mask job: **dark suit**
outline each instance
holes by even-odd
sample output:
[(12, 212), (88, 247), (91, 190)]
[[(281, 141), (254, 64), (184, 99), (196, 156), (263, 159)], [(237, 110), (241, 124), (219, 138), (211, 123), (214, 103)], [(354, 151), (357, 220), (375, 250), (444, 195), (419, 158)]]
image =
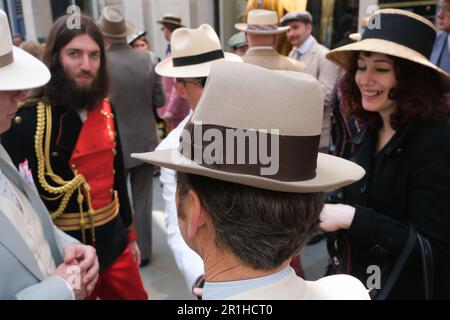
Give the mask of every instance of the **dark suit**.
[[(124, 167), (121, 152), (120, 139), (116, 139), (118, 153), (114, 161), (115, 176), (114, 181), (114, 189), (118, 191), (120, 206), (119, 215), (109, 222), (95, 229), (96, 241), (96, 248), (101, 270), (104, 270), (113, 263), (116, 258), (120, 256), (128, 244), (127, 233), (127, 228), (132, 225), (132, 216), (126, 187)], [(52, 130), (50, 148), (51, 165), (55, 173), (65, 180), (71, 180), (74, 176), (69, 166), (70, 159), (82, 126), (81, 119), (77, 113), (60, 106), (54, 106), (52, 110)], [(16, 166), (27, 159), (40, 195), (46, 197), (55, 197), (46, 192), (39, 183), (37, 175), (37, 162), (34, 139), (36, 128), (36, 107), (24, 107), (19, 110), (16, 119), (21, 119), (20, 124), (13, 121), (11, 129), (2, 135), (2, 144), (8, 152)], [(76, 192), (70, 199), (65, 212), (79, 212), (79, 207)], [(42, 198), (49, 211), (55, 211), (61, 201), (50, 201)], [(81, 241), (81, 231), (68, 231), (67, 233)], [(87, 243), (91, 244), (91, 233), (86, 231)], [(83, 210), (88, 211), (86, 205)]]
[[(450, 125), (429, 121), (416, 121), (399, 129), (394, 136), (382, 150), (375, 154), (377, 134), (373, 131), (366, 130), (352, 140), (358, 145), (355, 154), (355, 159), (366, 171), (365, 178), (345, 188), (337, 195), (342, 202), (356, 207), (356, 213), (352, 224), (344, 236), (349, 242), (351, 249), (351, 273), (365, 283), (371, 274), (367, 273), (367, 266), (376, 265), (382, 269), (391, 267), (398, 257), (408, 236), (409, 227), (406, 222), (413, 224), (431, 243), (434, 255), (436, 298), (450, 299), (450, 142)], [(423, 279), (420, 254), (417, 244), (390, 295), (390, 299), (423, 299)]]
[(133, 204), (139, 247), (141, 251), (142, 259), (149, 259), (151, 255), (151, 247), (152, 243), (151, 230), (152, 206), (153, 166), (144, 165), (141, 161), (131, 158), (130, 153), (153, 151), (159, 143), (156, 128), (154, 109), (164, 104), (164, 95), (159, 77), (154, 70), (157, 61), (152, 56), (150, 52), (142, 52), (133, 50), (124, 42), (111, 43), (107, 51), (108, 64), (111, 77), (111, 102), (114, 106), (117, 122), (122, 143), (123, 155), (126, 171), (130, 176)]

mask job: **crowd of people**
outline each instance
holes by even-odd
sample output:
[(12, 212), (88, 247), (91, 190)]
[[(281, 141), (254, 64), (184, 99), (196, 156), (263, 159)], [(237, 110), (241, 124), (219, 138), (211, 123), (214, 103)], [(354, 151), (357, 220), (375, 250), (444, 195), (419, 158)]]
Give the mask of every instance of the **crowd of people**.
[[(167, 42), (166, 56), (160, 59), (151, 50), (145, 31), (135, 30), (117, 7), (105, 6), (98, 23), (87, 15), (79, 14), (80, 28), (69, 28), (69, 14), (55, 20), (44, 45), (11, 36), (7, 15), (0, 10), (0, 275), (0, 299), (119, 299), (142, 300), (149, 299), (138, 268), (151, 263), (153, 178), (159, 176), (165, 208), (165, 221), (169, 246), (194, 298), (209, 300), (224, 299), (450, 299), (450, 142), (449, 69), (450, 0), (441, 0), (437, 14), (438, 28), (425, 17), (401, 9), (381, 9), (366, 19), (381, 22), (378, 28), (368, 28), (331, 52), (312, 35), (313, 17), (308, 11), (289, 12), (282, 16), (271, 10), (255, 9), (248, 12), (246, 22), (234, 25), (238, 32), (227, 42), (233, 53), (225, 52), (216, 31), (208, 24), (188, 29), (175, 14), (166, 14), (157, 22)], [(319, 235), (326, 239), (330, 263), (325, 276), (315, 281), (305, 281), (299, 254), (303, 247)], [(293, 47), (287, 58), (276, 50), (282, 33)], [(370, 270), (380, 270), (374, 279)]]

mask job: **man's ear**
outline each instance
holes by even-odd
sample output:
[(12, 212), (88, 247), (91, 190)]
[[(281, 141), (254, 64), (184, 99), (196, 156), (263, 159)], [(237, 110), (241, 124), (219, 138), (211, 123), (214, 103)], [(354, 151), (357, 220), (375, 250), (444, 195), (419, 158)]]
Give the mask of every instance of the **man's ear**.
[(200, 199), (197, 193), (191, 189), (188, 194), (185, 200), (185, 207), (187, 212), (187, 216), (188, 222), (186, 235), (189, 240), (193, 238), (202, 227), (206, 224), (207, 220), (207, 214), (201, 203)]
[(309, 34), (311, 34), (313, 29), (313, 25), (311, 23), (307, 23), (306, 25), (306, 29)]

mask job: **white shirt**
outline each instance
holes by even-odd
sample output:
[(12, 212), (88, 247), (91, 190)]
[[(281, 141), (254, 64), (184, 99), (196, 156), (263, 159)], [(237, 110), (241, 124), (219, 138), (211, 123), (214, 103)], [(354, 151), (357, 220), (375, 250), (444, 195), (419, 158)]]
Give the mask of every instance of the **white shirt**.
[[(165, 205), (165, 221), (168, 244), (175, 258), (177, 266), (183, 275), (189, 289), (192, 290), (195, 282), (198, 278), (204, 274), (203, 260), (198, 254), (188, 247), (181, 234), (178, 223), (178, 219), (175, 198), (177, 184), (176, 179), (176, 171), (168, 168), (161, 168), (160, 180), (163, 185), (163, 197)], [(158, 146), (155, 150), (165, 150), (179, 147), (179, 140), (183, 129), (191, 118), (193, 112), (190, 111), (189, 115), (173, 130), (169, 134)]]

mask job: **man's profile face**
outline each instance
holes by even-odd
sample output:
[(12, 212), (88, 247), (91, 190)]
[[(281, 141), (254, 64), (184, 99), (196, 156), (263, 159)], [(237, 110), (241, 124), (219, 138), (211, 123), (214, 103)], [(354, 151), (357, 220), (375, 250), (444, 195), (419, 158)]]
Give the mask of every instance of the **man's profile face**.
[(164, 35), (164, 37), (166, 40), (166, 41), (170, 42), (172, 33), (170, 29), (168, 28), (166, 27), (168, 26), (163, 25), (162, 27), (162, 31)]
[(175, 88), (178, 93), (184, 98), (188, 101), (192, 109), (194, 109), (198, 103), (202, 95), (203, 91), (203, 87), (199, 78), (176, 78)]
[(0, 134), (5, 132), (10, 129), (12, 119), (14, 118), (17, 111), (17, 106), (19, 101), (25, 98), (25, 91), (0, 91)]
[(287, 31), (286, 35), (289, 42), (295, 47), (300, 47), (309, 36), (311, 34), (312, 30), (312, 26), (311, 24), (307, 24), (303, 22), (297, 21), (289, 21), (291, 22), (287, 22), (287, 25), (291, 28)]
[(66, 74), (77, 86), (85, 88), (91, 86), (93, 82), (97, 77), (101, 64), (101, 53), (99, 45), (87, 34), (77, 36), (64, 47), (60, 50), (60, 62)]
[(438, 28), (448, 33), (450, 33), (450, 0), (442, 0), (438, 9), (437, 13), (438, 21)]

